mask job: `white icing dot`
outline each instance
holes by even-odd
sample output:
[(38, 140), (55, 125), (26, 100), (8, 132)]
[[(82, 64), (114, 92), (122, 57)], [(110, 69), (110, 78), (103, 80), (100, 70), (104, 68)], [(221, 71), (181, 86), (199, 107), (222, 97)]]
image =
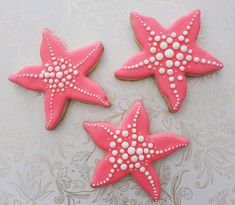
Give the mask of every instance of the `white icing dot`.
[(71, 75), (67, 75), (66, 77), (68, 80), (72, 79), (72, 76)]
[(110, 157), (109, 159), (110, 163), (114, 163), (116, 161), (114, 157)]
[(206, 59), (202, 58), (204, 59), (201, 59), (201, 63), (204, 64), (206, 63)]
[(165, 69), (164, 68), (160, 68), (159, 70), (159, 74), (164, 74), (165, 73)]
[(181, 45), (177, 42), (174, 42), (172, 45), (172, 46), (174, 50), (178, 50), (180, 46)]
[(165, 66), (169, 68), (173, 66), (173, 61), (171, 60), (167, 60), (165, 64), (167, 65)]
[(170, 84), (170, 88), (172, 89), (176, 88), (176, 85), (174, 84)]
[(118, 136), (120, 134), (120, 130), (116, 130), (115, 134), (116, 133)]
[(120, 166), (122, 170), (126, 170), (127, 169), (127, 165), (125, 164), (123, 164)]
[(181, 53), (177, 53), (176, 56), (177, 60), (182, 60), (184, 57), (185, 56)]
[(195, 63), (199, 62), (199, 57), (194, 57), (194, 62), (197, 62)]
[(149, 61), (152, 62), (156, 61), (154, 60), (156, 59), (152, 56), (153, 57), (150, 57)]
[(161, 40), (161, 37), (159, 36), (155, 36), (155, 39), (157, 42)]
[(76, 70), (74, 70), (73, 73), (74, 75), (78, 75), (78, 71)]
[(183, 79), (183, 76), (180, 75), (176, 78), (180, 81), (184, 80)]
[(148, 146), (149, 148), (153, 148), (153, 144), (151, 143), (149, 143)]
[(127, 130), (124, 130), (122, 133), (123, 138), (124, 137), (128, 137), (129, 133)]
[(151, 47), (150, 50), (151, 53), (155, 53), (156, 52), (156, 48), (155, 47)]
[(165, 57), (168, 58), (172, 58), (174, 55), (174, 51), (171, 49), (167, 49), (164, 53)]
[(56, 75), (57, 78), (62, 78), (63, 77), (63, 73), (61, 72), (57, 72)]
[(135, 152), (135, 148), (133, 147), (129, 147), (128, 150), (127, 150), (130, 155), (133, 155)]
[(118, 151), (117, 150), (113, 150), (112, 153), (113, 156), (117, 156), (118, 155)]
[(161, 50), (162, 49), (166, 49), (168, 45), (167, 44), (166, 42), (161, 42), (160, 45)]
[(122, 147), (126, 149), (127, 148), (129, 147), (129, 143), (125, 141), (125, 142), (122, 143)]
[(145, 66), (146, 65), (150, 62), (146, 59), (144, 61)]
[(183, 52), (187, 52), (188, 49), (187, 46), (183, 45), (180, 47), (180, 50)]
[(111, 148), (115, 148), (116, 146), (116, 144), (113, 140), (111, 143), (110, 141), (110, 146)]
[(185, 30), (184, 32), (183, 30), (183, 34), (185, 37), (188, 33), (189, 32)]
[(139, 156), (140, 155), (143, 153), (143, 149), (141, 148), (137, 148), (136, 152)]
[(136, 163), (135, 164), (135, 168), (140, 168), (140, 166), (141, 166), (139, 162), (138, 162)]
[(63, 88), (64, 86), (65, 85), (61, 82), (58, 84), (60, 88)]
[(173, 70), (172, 69), (168, 69), (167, 72), (168, 75), (173, 75)]
[(144, 172), (145, 171), (145, 167), (141, 167), (140, 170), (140, 172)]
[(142, 160), (140, 161), (144, 160), (144, 155), (139, 155), (139, 160)]
[(174, 40), (170, 37), (168, 37), (166, 41), (167, 41), (167, 43), (171, 44), (173, 41)]
[(178, 38), (179, 41), (183, 41), (184, 40), (184, 36), (180, 35)]
[(137, 155), (136, 157), (135, 155), (131, 157), (131, 161), (133, 162), (137, 162), (138, 160)]
[(182, 72), (183, 70), (184, 72), (185, 68), (184, 66), (180, 66), (179, 68)]
[(60, 69), (59, 65), (58, 67), (57, 65), (55, 68), (55, 71), (59, 71)]
[(180, 65), (180, 62), (179, 61), (175, 61), (174, 65), (177, 67), (181, 66)]
[(128, 159), (128, 154), (126, 153), (125, 152), (122, 156), (123, 159), (126, 160)]
[(170, 76), (172, 77), (169, 77), (169, 81), (172, 82), (174, 81), (174, 77)]
[(149, 151), (149, 149), (148, 148), (144, 148), (144, 152), (146, 155)]
[(187, 61), (191, 61), (192, 60), (192, 56), (191, 55), (187, 55), (186, 58)]
[(156, 55), (156, 59), (160, 61), (162, 60), (164, 56), (163, 55), (162, 53), (157, 53)]
[(122, 164), (123, 161), (120, 157), (117, 161), (118, 164)]
[(133, 134), (132, 137), (132, 139), (137, 139), (137, 135), (135, 134)]
[(139, 143), (140, 142), (143, 142), (144, 140), (144, 136), (140, 135), (138, 138)]
[(176, 33), (174, 32), (172, 32), (171, 35), (171, 37), (174, 37), (172, 38), (176, 37)]

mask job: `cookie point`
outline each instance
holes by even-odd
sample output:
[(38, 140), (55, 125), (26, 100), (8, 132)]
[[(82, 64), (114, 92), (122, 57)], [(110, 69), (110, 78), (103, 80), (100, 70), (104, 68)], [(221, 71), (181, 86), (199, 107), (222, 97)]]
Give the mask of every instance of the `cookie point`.
[(133, 11), (130, 12), (130, 17), (132, 18), (136, 16), (136, 15), (140, 15), (137, 13), (139, 12)]
[(9, 80), (13, 82), (15, 82), (15, 80), (16, 76), (14, 74), (10, 74), (8, 77), (8, 81)]

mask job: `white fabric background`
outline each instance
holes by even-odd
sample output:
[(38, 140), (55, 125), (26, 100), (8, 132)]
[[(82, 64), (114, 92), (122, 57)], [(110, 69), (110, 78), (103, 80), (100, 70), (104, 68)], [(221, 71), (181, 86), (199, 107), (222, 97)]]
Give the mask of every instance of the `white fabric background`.
[[(13, 0), (1, 0), (0, 13), (0, 63), (1, 67), (0, 84), (0, 205), (41, 204), (90, 204), (141, 205), (152, 203), (150, 199), (131, 178), (127, 177), (118, 183), (104, 188), (92, 189), (89, 184), (96, 162), (104, 156), (104, 152), (95, 146), (93, 142), (83, 129), (81, 124), (85, 120), (107, 120), (113, 123), (119, 123), (124, 114), (136, 99), (142, 99), (150, 114), (152, 132), (161, 131), (170, 131), (189, 137), (191, 142), (190, 146), (161, 161), (154, 164), (161, 178), (162, 196), (158, 204), (182, 205), (187, 204), (235, 204), (235, 158), (234, 154), (235, 132), (235, 65), (234, 61), (235, 39), (235, 0), (229, 0), (127, 0), (82, 0), (42, 0), (38, 1), (26, 0), (17, 1)], [(164, 26), (168, 26), (179, 17), (196, 8), (200, 8), (202, 12), (201, 21), (201, 29), (198, 44), (210, 52), (224, 63), (224, 70), (202, 77), (188, 78), (188, 93), (181, 110), (176, 115), (169, 112), (163, 99), (160, 95), (153, 78), (133, 82), (116, 80), (113, 73), (128, 57), (140, 51), (136, 43), (129, 21), (129, 11), (136, 10), (143, 14), (157, 18)], [(8, 74), (16, 71), (26, 65), (39, 64), (40, 60), (39, 50), (41, 41), (41, 34), (44, 27), (48, 27), (72, 49), (93, 41), (102, 40), (105, 47), (103, 55), (96, 69), (90, 76), (106, 90), (113, 105), (109, 110), (100, 107), (72, 101), (62, 122), (55, 130), (48, 132), (44, 128), (43, 94), (29, 91), (11, 83), (7, 79)]]

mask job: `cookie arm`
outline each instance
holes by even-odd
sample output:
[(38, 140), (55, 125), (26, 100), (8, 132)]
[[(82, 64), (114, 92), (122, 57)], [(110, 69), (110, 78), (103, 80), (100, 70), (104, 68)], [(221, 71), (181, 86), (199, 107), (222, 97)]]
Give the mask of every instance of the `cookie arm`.
[[(142, 53), (135, 55), (130, 58), (122, 65), (120, 69), (115, 72), (115, 77), (121, 79), (126, 80), (124, 79), (131, 80), (137, 80), (145, 78), (150, 76), (153, 75), (154, 71), (153, 70), (154, 64), (149, 63), (149, 60), (143, 51)], [(150, 64), (152, 69), (147, 68)]]
[(140, 169), (133, 172), (132, 171), (132, 175), (136, 181), (151, 197), (153, 201), (158, 201), (160, 197), (160, 191), (161, 193), (160, 186), (160, 180), (152, 165), (148, 165), (147, 167), (141, 167)]
[(114, 164), (110, 162), (111, 160), (109, 159), (113, 156), (110, 154), (107, 155), (107, 156), (98, 163), (95, 169), (93, 177), (91, 181), (91, 186), (94, 187), (104, 186), (110, 184), (114, 183), (118, 181), (127, 175), (129, 173), (126, 169), (125, 171), (120, 169), (114, 168)]
[(162, 75), (158, 74), (155, 75), (156, 81), (157, 84), (163, 96), (165, 97), (168, 104), (168, 106), (171, 112), (176, 112), (180, 109), (181, 105), (183, 102), (186, 95), (187, 89), (187, 82), (183, 72), (182, 73), (176, 76), (175, 74), (174, 77), (174, 81), (172, 82), (170, 82), (168, 76), (164, 78), (163, 77)]
[(162, 133), (158, 134), (151, 135), (152, 142), (154, 146), (155, 155), (154, 156), (153, 160), (158, 160), (171, 154), (179, 149), (184, 147), (188, 145), (189, 144), (189, 140), (185, 138), (175, 134), (171, 133)]
[(68, 97), (71, 99), (76, 100), (87, 103), (96, 104), (101, 105), (99, 106), (109, 107), (110, 105), (110, 103), (105, 93), (101, 87), (95, 82), (86, 77), (82, 77), (80, 78), (79, 78), (77, 86), (74, 87), (70, 89), (70, 90), (68, 93)]
[(175, 31), (179, 36), (182, 35), (189, 39), (189, 40), (194, 42), (197, 38), (200, 30), (200, 11), (201, 10), (197, 9), (184, 16), (180, 18), (170, 26), (167, 30)]
[(47, 29), (44, 29), (42, 36), (42, 40), (40, 52), (41, 56), (42, 62), (49, 63), (47, 62), (53, 61), (60, 56), (64, 56), (66, 50), (61, 40), (59, 39), (54, 35)]
[(40, 75), (42, 68), (41, 66), (28, 66), (19, 71), (15, 74), (13, 74), (9, 75), (8, 79), (13, 82), (25, 88), (36, 91), (43, 91), (45, 87), (45, 83), (43, 81), (40, 77), (42, 75)]
[(111, 124), (103, 122), (84, 122), (83, 125), (85, 129), (89, 134), (98, 146), (103, 149), (108, 150), (109, 150), (112, 145), (113, 135), (114, 137), (116, 128)]
[(165, 30), (158, 21), (153, 18), (146, 16), (141, 15), (138, 13), (134, 11), (132, 11), (130, 17), (131, 15), (131, 24), (136, 37), (138, 41), (142, 48), (146, 48), (144, 47), (148, 46), (148, 40), (150, 37), (151, 39), (153, 35), (149, 32), (154, 32), (154, 34), (159, 34), (159, 33), (164, 31)]
[(222, 62), (221, 62), (206, 51), (204, 49), (197, 47), (195, 47), (193, 54), (193, 58), (191, 64), (190, 62), (190, 66), (187, 66), (185, 71), (186, 73), (186, 75), (190, 75), (194, 76), (206, 74), (219, 70), (223, 67), (223, 66)]
[(45, 92), (44, 107), (46, 118), (46, 129), (50, 130), (54, 128), (59, 122), (63, 116), (63, 112), (64, 113), (67, 106), (68, 100), (68, 99), (64, 97), (61, 93), (57, 93), (47, 92), (46, 94)]
[(80, 72), (85, 75), (92, 71), (93, 67), (94, 68), (101, 56), (103, 51), (103, 47), (102, 42), (98, 41), (98, 42), (93, 43), (77, 49), (68, 53), (72, 62), (76, 67), (73, 68), (77, 70)]

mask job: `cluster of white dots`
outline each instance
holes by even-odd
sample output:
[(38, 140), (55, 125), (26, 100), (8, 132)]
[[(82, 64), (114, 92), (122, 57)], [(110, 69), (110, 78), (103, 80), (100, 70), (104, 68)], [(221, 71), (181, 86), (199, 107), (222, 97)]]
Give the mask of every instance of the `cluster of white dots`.
[(96, 98), (105, 105), (109, 104), (108, 103), (108, 102), (104, 100), (101, 96), (91, 93), (83, 89), (79, 88), (79, 73), (78, 68), (87, 61), (94, 52), (98, 49), (100, 45), (99, 44), (89, 52), (87, 56), (77, 64), (75, 65), (72, 64), (71, 60), (66, 57), (55, 57), (55, 53), (47, 35), (47, 32), (43, 32), (43, 37), (46, 41), (51, 57), (51, 61), (45, 64), (44, 63), (44, 68), (39, 75), (37, 74), (27, 74), (29, 73), (21, 74), (16, 74), (15, 77), (20, 77), (20, 78), (24, 77), (37, 78), (41, 79), (47, 86), (51, 91), (50, 104), (50, 118), (47, 124), (47, 128), (51, 123), (53, 118), (53, 99), (55, 95), (55, 93), (59, 93), (64, 92), (68, 88), (76, 90), (88, 96)]
[(116, 172), (123, 171), (139, 171), (143, 173), (146, 177), (151, 185), (156, 198), (158, 197), (158, 195), (154, 181), (153, 177), (152, 177), (147, 169), (149, 159), (153, 158), (157, 155), (160, 155), (186, 145), (187, 144), (179, 144), (174, 147), (170, 147), (165, 149), (159, 149), (153, 144), (153, 140), (145, 137), (141, 133), (136, 130), (138, 130), (137, 125), (137, 120), (139, 116), (140, 112), (140, 106), (138, 106), (135, 114), (132, 123), (128, 124), (125, 129), (113, 131), (106, 126), (102, 124), (97, 123), (91, 124), (86, 124), (89, 126), (100, 127), (106, 131), (110, 135), (109, 144), (109, 150), (112, 155), (107, 159), (110, 164), (112, 164), (112, 168), (105, 179), (92, 185), (93, 187), (101, 185), (107, 183), (113, 176)]
[(143, 67), (154, 71), (164, 78), (168, 78), (170, 90), (175, 94), (176, 102), (173, 108), (176, 111), (180, 103), (180, 98), (179, 93), (177, 89), (177, 84), (182, 82), (185, 77), (184, 73), (185, 71), (185, 67), (190, 67), (190, 62), (193, 61), (196, 63), (199, 63), (217, 66), (222, 66), (222, 65), (214, 61), (203, 59), (205, 58), (200, 59), (199, 57), (192, 57), (193, 51), (190, 47), (190, 41), (187, 37), (193, 24), (195, 21), (195, 19), (199, 13), (195, 12), (194, 16), (186, 27), (182, 34), (178, 35), (174, 32), (166, 34), (166, 35), (161, 32), (158, 36), (153, 29), (144, 22), (140, 16), (135, 12), (134, 16), (138, 21), (145, 29), (149, 34), (148, 41), (150, 57), (143, 60), (139, 62), (134, 65), (128, 65), (121, 68), (127, 69), (131, 69), (135, 70)]

